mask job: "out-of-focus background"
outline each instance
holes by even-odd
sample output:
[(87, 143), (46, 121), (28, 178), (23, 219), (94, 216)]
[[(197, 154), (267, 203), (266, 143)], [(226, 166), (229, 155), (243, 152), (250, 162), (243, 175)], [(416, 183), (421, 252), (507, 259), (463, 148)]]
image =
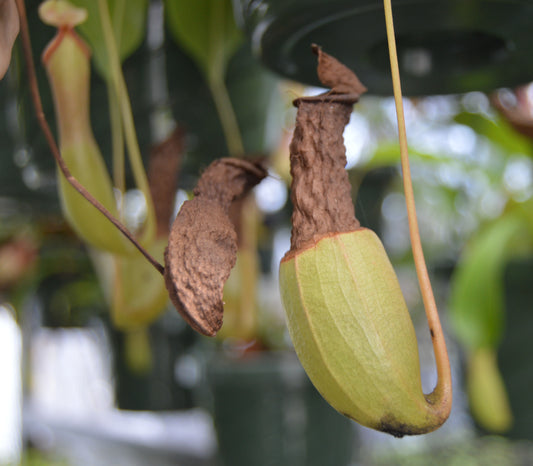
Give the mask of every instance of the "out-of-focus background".
[[(355, 107), (344, 135), (357, 218), (380, 235), (396, 270), (417, 331), (424, 392), (432, 391), (436, 377), (433, 353), (411, 255), (399, 160), (395, 106), (391, 94), (382, 4), (376, 0), (234, 0), (107, 0), (131, 103), (138, 142), (147, 171), (155, 146), (178, 136), (181, 158), (172, 162), (172, 219), (191, 193), (201, 171), (216, 158), (245, 154), (267, 160), (270, 174), (242, 204), (236, 222), (243, 238), (237, 264), (225, 288), (225, 325), (217, 339), (202, 337), (189, 328), (169, 302), (158, 305), (162, 279), (126, 273), (116, 258), (86, 245), (66, 222), (60, 206), (54, 160), (36, 122), (19, 41), (0, 90), (0, 464), (49, 465), (307, 465), (524, 465), (533, 463), (533, 369), (531, 365), (533, 317), (533, 67), (527, 46), (533, 38), (533, 5), (508, 1), (393, 1), (414, 186), (422, 240), (449, 348), (455, 392), (451, 418), (436, 432), (418, 437), (398, 439), (362, 427), (335, 412), (312, 387), (291, 348), (277, 284), (278, 263), (289, 247), (291, 206), (288, 148), (295, 117), (293, 98), (320, 93), (314, 73), (316, 59), (308, 47), (315, 42), (354, 69), (369, 90)], [(118, 127), (113, 126), (113, 99), (105, 64), (96, 1), (74, 0), (74, 4), (87, 7), (93, 22), (79, 28), (93, 49), (90, 107), (92, 128), (110, 172)], [(48, 80), (40, 56), (56, 31), (37, 17), (38, 0), (25, 2), (44, 111), (55, 132), (54, 108)], [(124, 190), (117, 192), (130, 226), (145, 220), (147, 205), (131, 169), (126, 169)], [(155, 173), (156, 186), (164, 170)]]

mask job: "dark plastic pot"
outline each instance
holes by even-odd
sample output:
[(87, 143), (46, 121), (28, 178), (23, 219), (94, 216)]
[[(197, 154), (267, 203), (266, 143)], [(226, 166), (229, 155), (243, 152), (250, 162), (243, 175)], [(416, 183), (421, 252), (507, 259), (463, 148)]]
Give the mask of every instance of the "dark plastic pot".
[(311, 384), (293, 353), (278, 354), (266, 352), (235, 360), (219, 355), (212, 358), (208, 365), (208, 383), (212, 397), (212, 409), (219, 445), (219, 457), (224, 466), (277, 466), (281, 465), (302, 466), (320, 466), (329, 465), (342, 466), (350, 464), (354, 451), (355, 439), (354, 423), (338, 413), (326, 403)]
[[(393, 0), (392, 3), (403, 88), (406, 95), (442, 94), (481, 90), (485, 91), (504, 86), (511, 86), (530, 81), (533, 74), (533, 61), (530, 57), (530, 45), (533, 35), (531, 24), (533, 2), (506, 0)], [(373, 94), (390, 94), (392, 89), (382, 0), (234, 0), (235, 8), (256, 52), (269, 67), (294, 80), (317, 85), (315, 69), (316, 61), (310, 52), (310, 45), (315, 42), (353, 69)]]

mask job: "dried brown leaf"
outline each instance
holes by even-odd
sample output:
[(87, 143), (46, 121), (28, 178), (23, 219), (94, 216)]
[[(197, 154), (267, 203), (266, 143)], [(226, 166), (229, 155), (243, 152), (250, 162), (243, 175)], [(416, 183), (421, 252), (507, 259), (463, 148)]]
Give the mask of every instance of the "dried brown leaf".
[(173, 212), (178, 176), (185, 150), (184, 146), (185, 136), (184, 130), (178, 127), (169, 135), (169, 137), (151, 149), (149, 158), (148, 175), (148, 181), (154, 206), (157, 226), (157, 236), (162, 237), (168, 234), (170, 223)]
[(317, 72), (319, 79), (323, 85), (331, 89), (331, 92), (335, 94), (353, 94), (360, 95), (368, 90), (360, 81), (354, 72), (330, 55), (322, 51), (321, 47), (313, 43), (312, 50), (318, 57), (318, 65)]
[(242, 160), (226, 158), (215, 161), (206, 169), (199, 181), (195, 190), (195, 198), (183, 204), (173, 224), (165, 254), (165, 280), (172, 302), (185, 320), (197, 331), (208, 336), (214, 336), (222, 325), (223, 306), (222, 297), (223, 287), (236, 261), (237, 245), (237, 234), (228, 214), (229, 208), (233, 201), (243, 196), (266, 176), (266, 171), (259, 164)]

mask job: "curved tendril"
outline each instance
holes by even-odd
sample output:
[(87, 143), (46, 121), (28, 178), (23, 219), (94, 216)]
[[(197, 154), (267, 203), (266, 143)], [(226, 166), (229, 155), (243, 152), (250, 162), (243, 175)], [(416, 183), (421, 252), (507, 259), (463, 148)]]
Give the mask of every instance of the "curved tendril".
[(394, 94), (397, 115), (401, 162), (411, 244), (417, 274), (434, 349), (438, 378), (437, 384), (434, 390), (427, 398), (433, 403), (439, 404), (444, 409), (448, 411), (451, 409), (452, 393), (451, 372), (446, 345), (424, 257), (419, 231), (409, 163), (408, 149), (399, 70), (395, 39), (392, 11), (391, 0), (384, 0), (384, 6)]

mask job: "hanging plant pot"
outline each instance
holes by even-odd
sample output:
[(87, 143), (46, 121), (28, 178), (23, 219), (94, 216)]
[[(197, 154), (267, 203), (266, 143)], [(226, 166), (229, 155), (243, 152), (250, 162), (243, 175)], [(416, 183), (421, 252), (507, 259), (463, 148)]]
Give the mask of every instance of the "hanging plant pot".
[[(533, 63), (528, 55), (533, 34), (530, 19), (533, 15), (533, 4), (529, 2), (479, 0), (475, 1), (453, 0), (422, 0), (402, 1), (393, 1), (396, 34), (403, 90), (406, 95), (423, 95), (457, 93), (477, 90), (484, 91), (521, 84), (533, 80)], [(291, 79), (317, 86), (314, 60), (308, 54), (310, 44), (317, 43), (357, 73), (361, 81), (369, 84), (369, 92), (373, 94), (392, 94), (392, 89), (382, 1), (374, 0), (267, 0), (259, 2), (254, 0), (235, 0), (236, 10), (256, 52), (268, 67)]]
[(217, 434), (221, 464), (225, 466), (265, 466), (269, 465), (320, 466), (327, 464), (345, 466), (351, 463), (356, 441), (354, 423), (341, 415), (328, 405), (311, 384), (294, 354), (290, 352), (265, 352), (238, 359), (233, 359), (218, 353), (208, 361), (206, 374), (212, 402), (212, 413)]

